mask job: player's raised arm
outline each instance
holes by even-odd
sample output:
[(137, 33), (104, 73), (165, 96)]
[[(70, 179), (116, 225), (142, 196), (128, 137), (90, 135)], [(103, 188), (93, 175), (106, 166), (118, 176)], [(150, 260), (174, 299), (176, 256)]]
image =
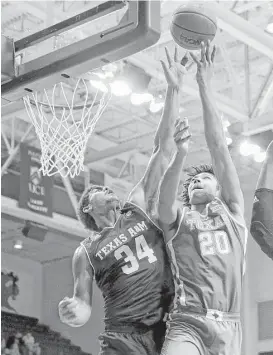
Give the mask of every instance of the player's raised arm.
[(85, 251), (83, 246), (81, 244), (76, 250), (74, 254), (72, 264), (74, 283), (74, 293), (72, 298), (65, 297), (59, 304), (59, 312), (60, 320), (64, 323), (72, 327), (79, 327), (85, 324), (89, 319), (91, 314), (92, 296), (92, 288), (93, 272), (92, 268), (89, 263), (88, 258)]
[(163, 113), (154, 139), (154, 146), (153, 153), (143, 177), (130, 194), (129, 200), (135, 203), (143, 209), (149, 214), (153, 212), (158, 195), (157, 194), (160, 181), (170, 161), (175, 148), (173, 137), (175, 123), (179, 116), (180, 99), (182, 88), (183, 78), (186, 73), (185, 65), (188, 60), (186, 54), (180, 62), (178, 59), (177, 47), (172, 59), (167, 48), (166, 49), (167, 64), (161, 60), (161, 62), (168, 85)]
[(189, 128), (187, 118), (184, 121), (177, 123), (174, 138), (177, 148), (177, 150), (168, 168), (165, 173), (160, 187), (159, 196), (158, 208), (159, 222), (164, 232), (165, 237), (167, 241), (172, 238), (176, 231), (179, 223), (175, 223), (178, 218), (178, 214), (177, 195), (183, 166), (188, 150), (189, 141), (190, 135), (188, 129)]
[(194, 54), (190, 53), (197, 66), (197, 70), (196, 79), (198, 84), (203, 110), (203, 116), (206, 141), (211, 155), (214, 172), (221, 186), (221, 197), (227, 205), (232, 213), (240, 220), (243, 221), (244, 207), (244, 202), (239, 180), (236, 170), (229, 152), (220, 116), (216, 106), (216, 103), (213, 97), (211, 85), (211, 81), (213, 74), (213, 65), (215, 53), (215, 45), (211, 53), (210, 45), (209, 41), (206, 45), (202, 42), (201, 57), (200, 61)]
[(269, 256), (273, 261), (273, 140), (268, 147), (266, 155), (266, 159), (263, 164), (258, 181), (255, 193), (255, 197), (253, 205), (251, 225), (250, 231), (252, 236), (260, 246), (263, 252)]

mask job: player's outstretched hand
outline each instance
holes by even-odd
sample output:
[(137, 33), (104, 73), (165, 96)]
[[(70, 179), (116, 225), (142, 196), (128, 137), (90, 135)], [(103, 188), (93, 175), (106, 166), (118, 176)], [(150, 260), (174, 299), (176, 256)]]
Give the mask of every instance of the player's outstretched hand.
[(165, 47), (166, 56), (167, 60), (167, 64), (166, 62), (162, 60), (160, 61), (162, 65), (165, 77), (169, 86), (175, 89), (178, 89), (182, 87), (183, 79), (184, 76), (187, 72), (186, 65), (188, 61), (188, 59), (187, 52), (179, 62), (178, 55), (178, 50), (176, 46), (175, 49), (173, 59), (171, 56), (168, 49)]
[(197, 65), (197, 68), (196, 79), (199, 85), (204, 85), (209, 84), (211, 79), (213, 76), (213, 67), (216, 50), (215, 44), (211, 50), (210, 41), (209, 41), (205, 44), (203, 41), (201, 44), (201, 57), (199, 60), (197, 57), (194, 53), (191, 52), (190, 54), (192, 58)]
[(189, 141), (191, 136), (189, 132), (189, 128), (188, 119), (186, 118), (183, 120), (181, 120), (177, 121), (175, 128), (174, 139), (178, 151), (186, 155), (188, 152), (189, 145)]
[(62, 322), (72, 327), (79, 327), (83, 325), (87, 322), (90, 317), (91, 313), (91, 307), (87, 304), (81, 300), (75, 297), (71, 298), (65, 297), (59, 304), (58, 306), (59, 314), (61, 322)]

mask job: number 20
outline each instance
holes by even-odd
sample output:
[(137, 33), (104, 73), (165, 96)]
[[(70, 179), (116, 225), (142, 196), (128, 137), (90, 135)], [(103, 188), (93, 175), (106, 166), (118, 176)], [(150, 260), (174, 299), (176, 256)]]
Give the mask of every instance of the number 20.
[(210, 232), (201, 232), (198, 237), (199, 238), (201, 253), (203, 256), (210, 255), (214, 255), (218, 253), (221, 254), (228, 254), (230, 251), (230, 246), (227, 234), (225, 231), (212, 231)]
[(139, 268), (139, 264), (138, 260), (140, 260), (146, 257), (148, 258), (149, 263), (152, 263), (158, 260), (154, 254), (154, 251), (149, 247), (143, 235), (141, 235), (135, 238), (136, 249), (137, 259), (128, 245), (124, 245), (117, 249), (114, 253), (115, 258), (118, 260), (122, 259), (125, 255), (124, 261), (128, 264), (122, 267), (122, 271), (126, 274), (130, 274), (138, 270)]

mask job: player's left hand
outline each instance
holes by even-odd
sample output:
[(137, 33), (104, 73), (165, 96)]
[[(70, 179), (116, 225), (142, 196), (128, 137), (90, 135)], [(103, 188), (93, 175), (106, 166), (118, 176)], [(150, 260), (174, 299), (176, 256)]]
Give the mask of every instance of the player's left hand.
[(178, 55), (178, 50), (176, 46), (175, 49), (173, 59), (171, 56), (169, 52), (168, 48), (165, 47), (166, 56), (167, 60), (167, 65), (166, 62), (162, 60), (160, 61), (162, 65), (165, 77), (169, 86), (175, 89), (181, 89), (183, 83), (183, 79), (184, 77), (187, 73), (186, 65), (188, 62), (188, 58), (187, 53), (185, 54), (183, 58), (179, 62)]
[(199, 60), (196, 55), (191, 52), (190, 54), (192, 58), (197, 65), (197, 68), (196, 79), (199, 85), (204, 85), (209, 84), (213, 76), (213, 67), (216, 50), (215, 44), (211, 50), (210, 41), (209, 41), (205, 44), (203, 41), (201, 44), (201, 57)]

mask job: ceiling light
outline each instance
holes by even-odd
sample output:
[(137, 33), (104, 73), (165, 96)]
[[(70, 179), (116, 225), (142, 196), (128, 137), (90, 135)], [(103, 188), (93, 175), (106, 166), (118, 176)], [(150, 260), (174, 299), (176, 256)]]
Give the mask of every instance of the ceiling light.
[(126, 96), (130, 94), (132, 90), (126, 82), (122, 80), (116, 80), (112, 83), (110, 83), (111, 90), (114, 95), (117, 96)]
[(226, 119), (225, 118), (222, 122), (224, 131), (227, 132), (228, 130), (229, 125), (230, 127), (230, 122)]
[(159, 112), (164, 106), (164, 103), (162, 102), (158, 102), (152, 101), (150, 104), (149, 110), (153, 113)]
[(240, 151), (241, 155), (246, 156), (251, 155), (251, 153), (249, 149), (249, 143), (246, 141), (244, 141), (240, 146)]
[(151, 102), (153, 99), (153, 95), (149, 93), (132, 93), (131, 96), (131, 103), (135, 105), (142, 105), (140, 104)]
[(109, 63), (109, 64), (104, 65), (102, 68), (103, 71), (108, 72), (115, 72), (119, 69), (118, 68), (117, 64), (113, 63)]
[(134, 105), (141, 105), (143, 102), (141, 96), (141, 94), (133, 93), (131, 95), (131, 103)]
[(269, 33), (273, 34), (273, 22), (271, 23), (269, 23), (266, 28), (266, 31)]
[(93, 72), (92, 74), (96, 75), (97, 76), (101, 79), (105, 79), (106, 75), (105, 77), (105, 73), (99, 72)]
[(272, 16), (270, 18), (266, 27), (266, 31), (271, 34), (273, 34), (273, 13)]
[(106, 78), (113, 78), (114, 77), (114, 73), (111, 71), (105, 71), (105, 75), (104, 73), (105, 77)]
[(18, 249), (18, 250), (23, 248), (23, 244), (21, 240), (16, 240), (16, 242), (14, 244), (14, 249)]
[(226, 142), (228, 146), (232, 144), (233, 141), (231, 137), (226, 137)]
[(265, 160), (266, 156), (266, 152), (260, 152), (254, 155), (254, 160), (257, 162), (263, 162)]
[(90, 84), (97, 89), (102, 91), (103, 92), (108, 92), (108, 88), (107, 87), (103, 82), (98, 80), (99, 81), (95, 80), (90, 80)]
[(240, 153), (244, 156), (248, 156), (252, 154), (258, 154), (260, 151), (260, 147), (258, 145), (252, 144), (246, 141), (245, 141), (241, 144), (240, 149)]
[(147, 103), (152, 101), (154, 98), (152, 94), (148, 93), (144, 93), (140, 95), (142, 95), (143, 102)]
[(251, 153), (252, 154), (254, 155), (260, 153), (260, 147), (257, 145), (253, 144), (249, 144), (249, 149)]

